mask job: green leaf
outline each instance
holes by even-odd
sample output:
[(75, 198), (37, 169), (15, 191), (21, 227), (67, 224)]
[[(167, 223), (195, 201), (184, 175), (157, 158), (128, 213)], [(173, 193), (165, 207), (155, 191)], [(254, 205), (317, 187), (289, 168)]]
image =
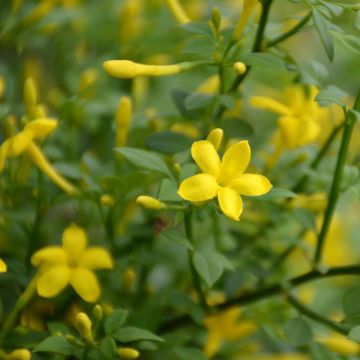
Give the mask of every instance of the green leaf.
[(253, 126), (251, 124), (244, 120), (240, 118), (232, 117), (226, 117), (228, 118), (224, 118), (223, 122), (221, 124), (221, 128), (223, 129), (224, 133), (227, 138), (247, 138), (253, 134), (254, 130)]
[(71, 334), (71, 332), (69, 328), (64, 324), (59, 322), (48, 322), (47, 325), (48, 331), (53, 335), (57, 335), (61, 334), (62, 335), (66, 335)]
[(116, 344), (115, 340), (111, 337), (106, 337), (101, 340), (99, 349), (102, 355), (107, 359), (112, 359), (116, 358)]
[(311, 343), (313, 338), (313, 334), (312, 330), (308, 324), (301, 318), (293, 319), (288, 321), (285, 325), (284, 330), (287, 337), (290, 343), (296, 346), (302, 346)]
[(188, 110), (201, 109), (205, 108), (210, 104), (214, 97), (214, 95), (213, 94), (199, 93), (192, 93), (185, 98), (185, 105)]
[(356, 14), (354, 21), (354, 27), (358, 30), (360, 31), (360, 11), (357, 11)]
[(302, 76), (302, 81), (308, 84), (321, 84), (325, 82), (328, 77), (328, 71), (325, 65), (319, 62), (314, 60), (311, 60), (304, 66)]
[(360, 296), (360, 288), (355, 288), (346, 293), (343, 299), (343, 308), (345, 313), (347, 317), (351, 317), (360, 314), (360, 300), (359, 302)]
[(242, 55), (240, 60), (246, 64), (252, 66), (257, 67), (261, 67), (273, 69), (286, 70), (286, 68), (285, 64), (282, 59), (275, 55), (270, 53), (264, 53), (261, 52), (257, 53), (253, 53)]
[(176, 355), (178, 360), (205, 360), (207, 359), (200, 350), (191, 348), (182, 347), (178, 347), (173, 349), (174, 354)]
[(50, 352), (59, 354), (64, 355), (66, 356), (71, 354), (71, 353), (78, 348), (76, 348), (68, 342), (64, 336), (50, 336), (37, 345), (34, 349), (33, 352)]
[(330, 35), (331, 34), (342, 43), (345, 47), (354, 52), (358, 54), (360, 54), (360, 38), (357, 36), (343, 34), (337, 31), (329, 31)]
[(335, 103), (336, 104), (342, 107), (346, 107), (346, 105), (341, 99), (342, 97), (346, 97), (347, 95), (346, 93), (334, 86), (328, 86), (328, 87), (320, 91), (317, 95), (315, 99), (319, 104), (321, 106), (326, 107)]
[(116, 340), (121, 342), (126, 343), (134, 341), (145, 340), (163, 342), (164, 340), (156, 335), (147, 330), (142, 329), (134, 327), (123, 327), (125, 328), (119, 329), (115, 334), (114, 332), (113, 336)]
[(225, 269), (233, 270), (233, 267), (229, 260), (221, 254), (209, 249), (204, 249), (200, 250), (196, 250), (193, 255), (192, 260), (194, 266), (196, 270), (201, 277), (206, 283), (210, 287), (220, 278)]
[(183, 246), (188, 249), (193, 250), (193, 246), (192, 245), (188, 240), (185, 235), (178, 230), (174, 229), (167, 229), (165, 230), (160, 232), (159, 237), (171, 242), (174, 242)]
[(191, 146), (192, 140), (183, 134), (171, 131), (161, 131), (150, 135), (146, 138), (144, 142), (146, 147), (151, 150), (159, 152), (163, 154), (174, 154), (188, 150)]
[(196, 119), (199, 115), (196, 111), (187, 109), (185, 105), (185, 99), (192, 93), (178, 89), (175, 89), (171, 90), (171, 96), (179, 112), (184, 118), (191, 119)]
[(120, 153), (130, 162), (134, 165), (144, 169), (150, 170), (154, 171), (159, 172), (168, 177), (172, 178), (173, 176), (168, 168), (162, 159), (156, 154), (140, 149), (123, 147), (121, 148), (117, 148), (114, 150)]
[(355, 327), (351, 329), (350, 333), (348, 334), (348, 338), (351, 340), (358, 342), (360, 342), (360, 326), (355, 326)]
[(213, 37), (213, 33), (211, 27), (205, 22), (188, 22), (184, 24), (180, 24), (179, 27), (190, 33), (198, 35), (204, 35)]
[(111, 334), (116, 331), (119, 330), (126, 320), (128, 315), (128, 311), (123, 309), (115, 309), (110, 315), (106, 317), (104, 324), (104, 327), (106, 334)]
[(166, 178), (161, 181), (160, 187), (157, 198), (162, 201), (174, 202), (178, 202), (182, 200), (180, 197), (177, 193), (178, 189), (178, 185), (176, 182)]
[(312, 16), (314, 23), (316, 29), (319, 35), (326, 52), (330, 61), (332, 62), (334, 57), (334, 50), (333, 41), (332, 37), (327, 33), (330, 29), (330, 25), (328, 20), (324, 18), (322, 14), (315, 8), (313, 8), (312, 12)]
[(297, 196), (296, 193), (295, 193), (290, 190), (281, 188), (277, 188), (273, 187), (270, 191), (270, 192), (262, 196), (260, 196), (253, 199), (261, 200), (272, 201), (276, 200), (289, 198), (293, 198)]

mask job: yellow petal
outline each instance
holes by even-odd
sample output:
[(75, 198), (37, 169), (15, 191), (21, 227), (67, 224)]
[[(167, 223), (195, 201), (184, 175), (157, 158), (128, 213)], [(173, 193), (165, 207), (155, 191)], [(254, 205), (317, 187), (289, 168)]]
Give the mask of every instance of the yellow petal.
[(39, 250), (32, 255), (31, 262), (33, 266), (54, 265), (65, 265), (67, 262), (67, 257), (66, 253), (63, 248), (62, 248), (58, 246), (50, 246)]
[(194, 160), (198, 166), (204, 173), (212, 175), (216, 178), (219, 174), (221, 161), (219, 156), (214, 146), (211, 142), (206, 140), (201, 140), (203, 141), (198, 141), (193, 143), (191, 150), (191, 154)]
[(301, 120), (298, 118), (288, 116), (284, 116), (280, 118), (279, 117), (278, 124), (281, 130), (281, 134), (282, 140), (287, 148), (292, 149), (300, 145), (299, 141), (301, 129)]
[(82, 256), (81, 257), (79, 263), (80, 266), (89, 269), (112, 269), (113, 267), (113, 261), (109, 252), (104, 249), (100, 247), (92, 247), (87, 249), (86, 249)]
[(0, 258), (0, 273), (2, 272), (6, 272), (7, 270), (7, 266), (5, 262)]
[(212, 358), (219, 350), (222, 343), (222, 337), (218, 330), (213, 332), (209, 332), (209, 333), (208, 337), (204, 346), (204, 353), (208, 358)]
[(217, 193), (219, 187), (214, 177), (208, 174), (197, 174), (186, 179), (181, 183), (179, 189), (178, 194), (184, 199), (190, 201), (204, 201), (209, 200), (215, 197)]
[(248, 141), (241, 141), (231, 146), (225, 153), (222, 160), (220, 180), (222, 184), (226, 185), (230, 180), (239, 177), (244, 171), (248, 165), (250, 161), (251, 156), (251, 152), (250, 147)]
[(260, 96), (256, 96), (251, 98), (250, 99), (250, 104), (255, 107), (263, 109), (282, 115), (291, 115), (292, 113), (290, 109), (285, 105), (277, 101), (270, 98)]
[(171, 12), (174, 17), (179, 24), (183, 24), (188, 22), (191, 21), (187, 14), (186, 14), (185, 10), (179, 1), (180, 0), (165, 0), (165, 1)]
[(68, 266), (64, 266), (58, 265), (60, 266), (51, 266), (44, 270), (37, 281), (37, 290), (39, 295), (47, 298), (56, 296), (58, 294), (69, 284), (71, 270)]
[(74, 224), (72, 224), (66, 228), (63, 233), (62, 237), (62, 241), (63, 247), (66, 252), (68, 256), (70, 261), (77, 263), (80, 257), (84, 252), (87, 244), (87, 237), (85, 231), (80, 227)]
[(14, 136), (8, 139), (4, 142), (2, 146), (7, 156), (15, 157), (21, 154), (30, 144), (32, 140), (33, 136), (32, 132), (23, 130)]
[(241, 197), (237, 194), (237, 192), (228, 187), (223, 187), (219, 189), (218, 195), (218, 199), (220, 207), (223, 213), (228, 217), (233, 220), (238, 221), (242, 212), (242, 201)]
[(228, 185), (230, 187), (237, 192), (242, 195), (251, 196), (257, 196), (265, 194), (272, 188), (272, 186), (268, 179), (264, 176), (257, 174), (243, 174), (238, 178), (231, 180)]
[(207, 141), (211, 142), (217, 151), (219, 149), (223, 136), (223, 130), (219, 128), (216, 128), (212, 130), (207, 137)]
[(72, 271), (70, 282), (74, 289), (79, 295), (83, 299), (88, 302), (96, 302), (100, 295), (100, 288), (97, 279), (92, 271), (84, 268), (79, 267)]
[(41, 118), (28, 122), (23, 130), (28, 131), (26, 130), (31, 131), (33, 134), (33, 138), (42, 138), (46, 136), (56, 129), (58, 123), (57, 120), (48, 118)]

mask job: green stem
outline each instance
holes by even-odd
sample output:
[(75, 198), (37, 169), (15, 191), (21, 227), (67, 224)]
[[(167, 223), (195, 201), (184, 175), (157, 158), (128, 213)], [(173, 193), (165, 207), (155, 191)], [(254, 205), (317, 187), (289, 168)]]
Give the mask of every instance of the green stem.
[[(207, 306), (206, 298), (203, 292), (201, 285), (201, 281), (193, 263), (193, 250), (189, 249), (188, 250), (188, 254), (189, 264), (193, 281), (194, 286), (196, 290), (201, 306), (206, 310)], [(184, 217), (185, 230), (186, 236), (191, 244), (194, 245), (193, 228), (192, 217), (193, 213), (191, 209), (185, 212)]]
[(346, 335), (348, 334), (348, 331), (343, 327), (337, 323), (319, 314), (308, 308), (302, 304), (294, 297), (288, 294), (286, 297), (288, 302), (296, 309), (304, 315), (309, 318), (334, 330), (339, 333)]
[[(329, 229), (333, 215), (340, 193), (343, 174), (352, 133), (356, 120), (356, 116), (351, 110), (347, 112), (345, 120), (343, 133), (339, 152), (332, 182), (327, 207), (325, 211), (324, 218), (320, 232), (318, 236), (317, 244), (314, 259), (314, 265), (317, 266), (321, 260), (323, 250), (327, 233)], [(360, 92), (359, 90), (354, 106), (354, 110), (360, 110)]]
[(0, 347), (1, 347), (9, 332), (14, 326), (17, 320), (18, 316), (20, 312), (28, 303), (31, 299), (35, 292), (37, 279), (37, 275), (36, 274), (30, 282), (28, 286), (24, 291), (19, 297), (13, 309), (5, 320), (2, 329), (0, 333)]
[(269, 48), (274, 46), (277, 45), (290, 37), (298, 32), (301, 28), (305, 26), (312, 16), (312, 11), (311, 11), (303, 17), (295, 26), (286, 32), (271, 40), (270, 40), (266, 43), (266, 47)]

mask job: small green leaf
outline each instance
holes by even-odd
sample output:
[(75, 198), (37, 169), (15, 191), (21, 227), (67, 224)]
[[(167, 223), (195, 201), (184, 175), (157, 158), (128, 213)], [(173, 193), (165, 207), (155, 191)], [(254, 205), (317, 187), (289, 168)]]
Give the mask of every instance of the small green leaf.
[(106, 317), (104, 324), (104, 327), (106, 334), (111, 334), (116, 331), (119, 330), (126, 320), (126, 319), (128, 315), (128, 311), (123, 309), (115, 309), (110, 315)]
[(210, 104), (214, 97), (214, 95), (213, 94), (199, 93), (192, 93), (185, 98), (185, 105), (188, 110), (201, 109), (205, 108)]
[(340, 99), (347, 96), (347, 94), (336, 87), (334, 86), (328, 86), (328, 87), (320, 91), (317, 95), (315, 99), (320, 105), (321, 106), (326, 107), (335, 103), (336, 104), (342, 107), (346, 107), (345, 103)]
[(50, 336), (37, 345), (34, 349), (33, 352), (50, 352), (67, 356), (71, 354), (76, 348), (69, 343), (64, 336)]
[(343, 34), (337, 31), (329, 31), (330, 35), (331, 34), (342, 43), (345, 47), (354, 52), (358, 54), (360, 54), (360, 40), (359, 36), (356, 36)]
[(173, 229), (167, 229), (163, 231), (161, 231), (159, 236), (164, 239), (168, 241), (177, 243), (187, 248), (188, 249), (193, 250), (193, 247), (184, 234), (182, 234), (179, 230)]
[(159, 152), (165, 154), (174, 154), (188, 150), (191, 146), (192, 140), (183, 134), (177, 132), (169, 131), (161, 131), (150, 135), (146, 138), (144, 142), (146, 147), (151, 150)]
[(115, 358), (116, 356), (116, 344), (115, 340), (111, 337), (106, 337), (101, 340), (99, 349), (101, 353), (105, 358), (110, 360)]
[(354, 25), (356, 29), (360, 31), (360, 11), (357, 11), (356, 14), (354, 21)]
[(221, 124), (221, 128), (223, 129), (224, 133), (227, 138), (237, 138), (241, 139), (243, 138), (247, 138), (253, 134), (254, 130), (254, 129), (251, 124), (244, 120), (240, 118), (232, 117), (225, 117)]
[(117, 148), (116, 147), (115, 151), (119, 152), (130, 162), (134, 165), (144, 169), (150, 170), (162, 173), (164, 175), (171, 178), (173, 177), (170, 171), (162, 159), (156, 154), (140, 149), (125, 147)]
[(192, 93), (178, 89), (175, 89), (171, 90), (171, 96), (179, 112), (184, 118), (191, 119), (195, 119), (199, 116), (198, 115), (197, 111), (187, 109), (185, 105), (185, 99)]
[(161, 181), (161, 182), (157, 198), (162, 201), (174, 202), (178, 202), (182, 200), (180, 197), (177, 193), (178, 189), (178, 185), (176, 182), (166, 178)]
[(348, 334), (348, 338), (351, 340), (358, 342), (360, 342), (360, 326), (355, 326), (355, 327), (351, 329), (350, 333)]
[(174, 348), (173, 351), (177, 357), (176, 359), (181, 360), (205, 360), (207, 359), (200, 350), (191, 348), (183, 347), (176, 347), (178, 348)]
[(205, 22), (188, 22), (184, 24), (180, 24), (179, 27), (190, 33), (198, 35), (204, 35), (213, 37), (213, 33), (211, 27)]
[(258, 53), (254, 53), (246, 54), (241, 56), (241, 61), (248, 65), (256, 67), (261, 67), (273, 69), (286, 70), (286, 68), (285, 64), (282, 59), (275, 55), (270, 53), (264, 53), (260, 52)]
[(328, 34), (329, 29), (330, 31), (330, 26), (329, 21), (325, 18), (323, 16), (316, 8), (313, 8), (312, 12), (312, 16), (314, 23), (316, 29), (319, 35), (327, 54), (330, 61), (332, 62), (334, 57), (334, 50), (333, 41), (332, 37)]
[(347, 317), (351, 317), (360, 314), (360, 300), (359, 302), (360, 296), (360, 288), (355, 288), (346, 293), (343, 299), (343, 308), (345, 313)]
[(119, 329), (115, 334), (114, 332), (113, 336), (116, 340), (121, 342), (126, 343), (134, 341), (145, 340), (163, 342), (164, 340), (156, 335), (147, 330), (142, 329), (134, 327), (126, 327)]
[(229, 260), (221, 254), (209, 249), (203, 249), (201, 250), (197, 250), (194, 252), (192, 260), (195, 268), (198, 273), (210, 288), (220, 277), (225, 269), (233, 270), (233, 267)]
[(312, 330), (308, 324), (301, 318), (292, 319), (287, 322), (284, 329), (286, 335), (290, 343), (296, 346), (302, 346), (311, 343), (313, 338), (313, 334)]

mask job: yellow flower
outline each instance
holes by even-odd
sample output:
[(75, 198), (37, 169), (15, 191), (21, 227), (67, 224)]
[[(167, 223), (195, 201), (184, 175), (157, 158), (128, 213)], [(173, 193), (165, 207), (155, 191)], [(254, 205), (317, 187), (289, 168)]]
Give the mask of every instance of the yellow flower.
[(248, 141), (241, 141), (228, 148), (221, 160), (213, 143), (208, 140), (201, 140), (193, 143), (191, 150), (192, 157), (203, 173), (192, 176), (184, 180), (180, 185), (178, 193), (183, 199), (194, 202), (200, 202), (210, 200), (217, 197), (222, 211), (226, 216), (234, 220), (238, 221), (242, 212), (242, 198), (238, 195), (253, 196), (258, 196), (266, 193), (271, 189), (272, 185), (266, 177), (258, 174), (243, 174), (250, 161), (251, 153)]
[(97, 301), (100, 295), (100, 287), (93, 270), (98, 269), (113, 269), (113, 262), (111, 256), (106, 250), (100, 247), (93, 247), (87, 248), (87, 236), (83, 229), (75, 225), (71, 225), (63, 231), (62, 242), (62, 247), (58, 246), (49, 246), (38, 251), (31, 257), (31, 263), (35, 266), (39, 267), (39, 276), (37, 280), (37, 290), (39, 295), (47, 298), (57, 296), (64, 288), (70, 284), (79, 295), (87, 302), (93, 302)]
[(233, 35), (233, 39), (235, 40), (239, 40), (248, 21), (258, 2), (258, 0), (245, 0), (243, 4), (243, 8), (238, 22), (235, 28)]
[(206, 356), (211, 357), (217, 353), (224, 341), (233, 341), (251, 334), (256, 330), (256, 326), (252, 322), (246, 321), (239, 321), (241, 313), (241, 309), (236, 306), (218, 314), (207, 316), (204, 321), (205, 326), (208, 331), (208, 336), (204, 348), (204, 352)]
[(132, 114), (132, 103), (130, 97), (124, 96), (120, 98), (116, 115), (116, 119), (115, 123), (116, 127), (116, 146), (118, 147), (125, 146), (127, 141), (129, 127), (131, 122)]
[(190, 20), (184, 9), (179, 1), (180, 0), (165, 0), (166, 3), (177, 22), (181, 24), (189, 22)]
[(303, 87), (299, 85), (287, 88), (285, 94), (285, 104), (267, 97), (257, 96), (251, 98), (250, 102), (252, 106), (267, 110), (279, 114), (278, 123), (279, 130), (275, 140), (277, 147), (292, 149), (308, 144), (314, 141), (320, 133), (319, 119), (328, 113), (328, 110), (319, 106), (315, 100), (318, 90), (315, 86), (310, 86), (308, 97), (306, 94)]
[(35, 140), (41, 139), (45, 137), (57, 128), (57, 120), (48, 118), (39, 118), (27, 123), (22, 131), (7, 139), (0, 147), (0, 173), (3, 169), (7, 158), (17, 157), (23, 153), (26, 153), (34, 164), (48, 176), (52, 181), (66, 192), (70, 194), (74, 194), (78, 192), (69, 182), (60, 175), (57, 171), (48, 161), (45, 156), (35, 142)]
[(357, 343), (353, 341), (346, 338), (346, 337), (336, 333), (333, 333), (325, 337), (318, 338), (317, 340), (325, 345), (330, 349), (335, 352), (344, 355), (358, 355), (360, 352), (360, 345)]
[(138, 76), (144, 75), (151, 76), (160, 76), (176, 74), (187, 70), (192, 68), (197, 63), (186, 62), (170, 65), (150, 65), (142, 64), (127, 60), (108, 60), (103, 63), (103, 66), (108, 73), (112, 76), (122, 78), (132, 78)]
[(7, 270), (7, 266), (5, 262), (0, 258), (0, 273), (2, 272), (6, 272)]

